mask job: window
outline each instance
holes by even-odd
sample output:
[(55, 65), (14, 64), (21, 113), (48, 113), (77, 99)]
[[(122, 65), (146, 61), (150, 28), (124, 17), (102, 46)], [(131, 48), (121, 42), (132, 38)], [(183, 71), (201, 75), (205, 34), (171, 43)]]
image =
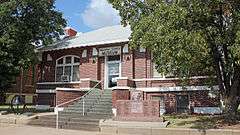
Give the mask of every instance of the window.
[[(64, 81), (71, 82), (79, 81), (80, 80), (79, 71), (80, 58), (76, 56), (64, 56), (57, 60), (56, 65), (56, 82), (60, 82)], [(63, 77), (64, 75), (64, 79), (63, 81)]]

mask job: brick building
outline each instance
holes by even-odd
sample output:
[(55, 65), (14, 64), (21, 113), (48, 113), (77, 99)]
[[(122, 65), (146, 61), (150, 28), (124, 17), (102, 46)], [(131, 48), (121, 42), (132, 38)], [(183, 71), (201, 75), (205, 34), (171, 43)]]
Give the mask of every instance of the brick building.
[(46, 106), (50, 107), (56, 105), (56, 94), (58, 98), (57, 104), (62, 103), (80, 96), (82, 95), (92, 88), (96, 83), (100, 82), (100, 90), (112, 89), (112, 95), (113, 111), (117, 106), (117, 100), (128, 100), (135, 97), (133, 93), (137, 91), (141, 99), (142, 100), (160, 100), (160, 113), (177, 113), (195, 111), (195, 112), (204, 111), (209, 112), (218, 110), (219, 100), (216, 85), (210, 88), (205, 84), (207, 77), (205, 76), (195, 76), (190, 79), (188, 85), (182, 88), (180, 79), (170, 76), (161, 76), (155, 69), (155, 65), (152, 60), (152, 56), (149, 50), (142, 48), (131, 50), (128, 45), (129, 38), (131, 31), (129, 27), (115, 26), (111, 26), (90, 32), (78, 34), (70, 27), (67, 31), (69, 36), (58, 42), (46, 47), (39, 48), (40, 58), (41, 62), (38, 67), (38, 80), (36, 92), (38, 96), (38, 106)]
[(19, 95), (21, 94), (24, 98), (25, 103), (30, 104), (35, 104), (36, 102), (36, 88), (37, 76), (36, 78), (37, 70), (37, 66), (32, 66), (20, 72), (20, 75), (17, 77), (16, 78), (14, 83), (8, 88), (6, 92), (6, 96), (4, 100), (5, 104), (10, 104), (11, 102), (11, 101), (15, 95)]

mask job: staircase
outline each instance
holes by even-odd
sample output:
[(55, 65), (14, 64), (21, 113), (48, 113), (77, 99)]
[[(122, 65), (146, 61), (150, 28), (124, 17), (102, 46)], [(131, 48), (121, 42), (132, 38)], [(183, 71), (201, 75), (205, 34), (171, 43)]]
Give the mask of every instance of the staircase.
[[(67, 107), (65, 107), (63, 111), (59, 112), (59, 116), (58, 121), (59, 121), (58, 125), (59, 128), (66, 129), (87, 130), (88, 131), (99, 131), (99, 123), (100, 119), (108, 119), (112, 117), (112, 99), (111, 90), (103, 90), (102, 92), (99, 90), (92, 90), (85, 98), (75, 102), (74, 104), (70, 105)], [(31, 125), (39, 125), (51, 127), (56, 127), (56, 115), (51, 115), (53, 116), (43, 116), (38, 118), (34, 124), (34, 120)]]

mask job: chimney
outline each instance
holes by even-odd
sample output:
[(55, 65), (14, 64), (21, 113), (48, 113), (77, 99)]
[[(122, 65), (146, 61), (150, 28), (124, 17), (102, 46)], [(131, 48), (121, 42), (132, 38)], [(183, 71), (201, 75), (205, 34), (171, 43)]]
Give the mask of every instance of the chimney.
[(77, 35), (77, 31), (70, 27), (67, 27), (64, 29), (66, 37), (73, 37)]

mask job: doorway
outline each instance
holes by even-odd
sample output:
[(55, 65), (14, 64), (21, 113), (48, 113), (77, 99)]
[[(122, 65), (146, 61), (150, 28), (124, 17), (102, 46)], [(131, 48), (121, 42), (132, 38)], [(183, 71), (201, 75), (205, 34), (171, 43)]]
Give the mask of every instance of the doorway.
[(120, 55), (117, 55), (113, 56), (106, 56), (106, 66), (105, 70), (106, 68), (105, 75), (105, 88), (111, 88), (117, 86), (117, 79), (115, 78), (120, 77), (121, 73), (120, 75), (121, 71), (120, 72), (121, 68), (121, 64)]

